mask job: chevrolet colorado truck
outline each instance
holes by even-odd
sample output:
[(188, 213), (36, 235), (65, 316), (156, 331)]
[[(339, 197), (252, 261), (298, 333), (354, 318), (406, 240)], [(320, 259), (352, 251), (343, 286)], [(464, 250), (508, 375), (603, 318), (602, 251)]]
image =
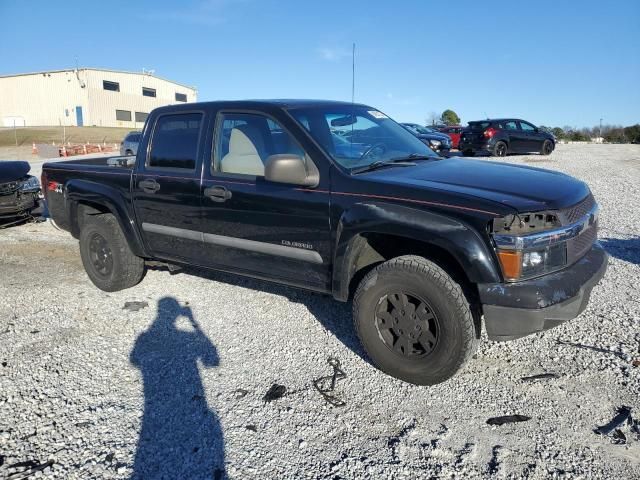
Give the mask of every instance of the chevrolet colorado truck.
[(460, 158), (442, 158), (384, 113), (363, 104), (302, 100), (265, 101), (227, 101), (166, 106), (153, 111), (147, 120), (136, 157), (76, 160), (44, 164), (42, 182), (52, 221), (78, 238), (83, 265), (91, 281), (101, 290), (114, 291), (132, 287), (141, 281), (150, 262), (203, 267), (254, 277), (331, 295), (338, 301), (352, 301), (355, 329), (369, 358), (384, 372), (408, 382), (427, 386), (452, 377), (472, 355), (484, 328), (490, 340), (509, 340), (545, 330), (577, 317), (586, 307), (592, 289), (604, 275), (609, 258), (597, 241), (598, 206), (586, 184), (564, 174), (536, 168)]

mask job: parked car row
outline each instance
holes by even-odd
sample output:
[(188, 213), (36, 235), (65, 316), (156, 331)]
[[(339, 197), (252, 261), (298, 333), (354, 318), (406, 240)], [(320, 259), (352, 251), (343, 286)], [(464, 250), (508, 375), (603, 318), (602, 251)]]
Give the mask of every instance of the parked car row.
[[(431, 128), (411, 123), (403, 123), (404, 126), (426, 143), (436, 152), (446, 154), (451, 148), (461, 150), (465, 156), (473, 156), (477, 154), (484, 154), (502, 157), (512, 153), (526, 153), (537, 152), (543, 155), (550, 155), (555, 148), (556, 142), (554, 135), (524, 120), (513, 118), (503, 118), (468, 122), (468, 127), (463, 127), (459, 125), (439, 126)], [(437, 134), (447, 135), (447, 142), (434, 140)]]

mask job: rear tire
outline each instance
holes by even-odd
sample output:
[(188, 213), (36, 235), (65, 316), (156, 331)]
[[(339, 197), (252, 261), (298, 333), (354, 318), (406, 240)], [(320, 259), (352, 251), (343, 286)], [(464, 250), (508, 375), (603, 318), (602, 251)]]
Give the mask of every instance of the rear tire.
[(429, 260), (416, 256), (401, 256), (380, 264), (366, 275), (356, 291), (353, 303), (353, 317), (357, 333), (366, 352), (377, 367), (392, 376), (417, 385), (434, 385), (445, 381), (453, 376), (473, 354), (478, 344), (475, 324), (471, 309), (461, 287), (441, 268)]
[(115, 217), (111, 214), (89, 215), (82, 225), (79, 242), (82, 261), (86, 272), (90, 279), (99, 289), (109, 292), (117, 291), (132, 287), (141, 281), (145, 273), (145, 265), (143, 259), (133, 254)]
[(508, 151), (508, 147), (506, 143), (502, 141), (498, 141), (494, 146), (492, 153), (493, 153), (493, 156), (500, 157), (504, 157), (507, 155)]
[(550, 140), (545, 140), (542, 145), (540, 152), (541, 155), (549, 155), (553, 152), (554, 148), (554, 143)]

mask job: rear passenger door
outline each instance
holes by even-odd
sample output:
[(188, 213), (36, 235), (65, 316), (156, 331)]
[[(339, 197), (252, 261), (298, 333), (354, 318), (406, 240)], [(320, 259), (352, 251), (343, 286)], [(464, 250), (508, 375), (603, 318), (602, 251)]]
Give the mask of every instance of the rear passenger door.
[(502, 121), (503, 129), (507, 133), (509, 140), (509, 147), (511, 152), (521, 152), (525, 151), (527, 140), (528, 140), (521, 130), (516, 120), (508, 120), (503, 122)]
[(202, 237), (200, 232), (200, 190), (202, 159), (202, 142), (205, 120), (205, 113), (201, 111), (186, 111), (177, 113), (160, 114), (152, 124), (149, 143), (140, 146), (146, 150), (140, 152), (133, 181), (132, 192), (135, 212), (147, 249), (156, 257), (170, 260), (198, 262), (202, 253)]
[[(295, 154), (309, 162), (314, 162), (303, 147), (282, 123), (287, 123), (290, 128), (298, 128), (291, 119), (268, 116), (264, 113), (245, 111), (220, 111), (217, 116), (213, 144), (213, 162), (203, 173), (203, 195), (202, 199), (204, 246), (207, 266), (238, 272), (322, 291), (328, 290), (331, 259), (329, 214), (328, 173), (320, 169), (320, 185), (315, 189), (266, 181), (264, 177), (264, 163), (271, 154)], [(308, 167), (314, 167), (317, 163), (307, 163)]]

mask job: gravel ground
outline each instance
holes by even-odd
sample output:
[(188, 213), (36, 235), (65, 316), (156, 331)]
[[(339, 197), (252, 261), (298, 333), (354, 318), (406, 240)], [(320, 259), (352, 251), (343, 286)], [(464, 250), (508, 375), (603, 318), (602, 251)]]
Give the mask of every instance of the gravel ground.
[[(319, 295), (219, 273), (150, 271), (140, 286), (110, 295), (93, 288), (82, 269), (76, 240), (45, 223), (0, 230), (0, 478), (20, 478), (29, 465), (10, 467), (18, 462), (51, 463), (33, 476), (51, 478), (225, 478), (301, 478), (427, 478), (431, 477), (568, 478), (640, 478), (640, 435), (629, 426), (622, 427), (627, 444), (594, 434), (593, 429), (608, 422), (624, 404), (640, 419), (640, 369), (631, 363), (640, 357), (640, 305), (638, 294), (640, 267), (640, 146), (567, 145), (545, 158), (534, 155), (510, 157), (506, 161), (565, 171), (588, 182), (601, 205), (601, 240), (611, 254), (609, 270), (582, 317), (548, 332), (507, 343), (484, 342), (466, 368), (447, 383), (432, 387), (415, 387), (382, 374), (365, 361), (351, 327), (350, 307)], [(312, 379), (330, 374), (327, 357), (338, 357), (347, 377), (336, 382), (336, 395), (347, 404), (332, 408), (312, 386)], [(487, 425), (488, 417), (511, 414), (529, 415), (529, 421), (498, 426)], [(286, 386), (288, 394), (268, 403), (262, 398), (274, 383)], [(554, 372), (560, 376), (526, 383), (520, 377)], [(149, 303), (135, 312), (122, 308), (130, 300)]]

